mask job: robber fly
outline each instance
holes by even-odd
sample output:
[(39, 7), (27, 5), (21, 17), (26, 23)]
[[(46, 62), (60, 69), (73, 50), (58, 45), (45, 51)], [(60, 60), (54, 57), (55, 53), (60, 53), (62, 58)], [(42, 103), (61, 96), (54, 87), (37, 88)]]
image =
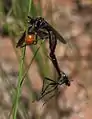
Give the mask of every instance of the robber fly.
[(52, 62), (58, 73), (59, 77), (61, 77), (61, 72), (59, 67), (58, 64), (55, 54), (55, 51), (57, 43), (57, 39), (63, 43), (64, 44), (66, 44), (66, 42), (62, 36), (43, 18), (41, 17), (31, 18), (29, 15), (28, 18), (28, 25), (29, 23), (27, 31), (24, 31), (23, 35), (22, 35), (17, 44), (16, 47), (22, 47), (26, 45), (37, 44), (38, 37), (39, 38), (42, 40), (49, 39), (49, 41), (50, 55), (49, 53)]
[(45, 82), (43, 82), (43, 85), (40, 97), (36, 100), (38, 101), (42, 99), (42, 98), (49, 94), (51, 94), (49, 98), (48, 98), (44, 104), (50, 99), (54, 97), (56, 94), (52, 94), (52, 91), (53, 93), (56, 89), (57, 90), (59, 94), (58, 87), (60, 85), (66, 84), (64, 85), (69, 86), (70, 86), (70, 82), (68, 78), (65, 74), (66, 73), (62, 73), (62, 77), (56, 80), (56, 81), (49, 78), (45, 77), (45, 80), (43, 81), (47, 80), (45, 81), (49, 81), (49, 82), (46, 86), (46, 83), (44, 87), (44, 84)]

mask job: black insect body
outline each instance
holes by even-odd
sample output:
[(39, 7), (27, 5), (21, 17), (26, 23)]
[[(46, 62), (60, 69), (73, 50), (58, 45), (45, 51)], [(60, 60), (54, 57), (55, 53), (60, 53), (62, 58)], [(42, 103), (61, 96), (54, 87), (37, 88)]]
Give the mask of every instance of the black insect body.
[[(52, 35), (52, 32), (54, 36), (55, 34), (56, 38), (57, 39), (63, 43), (66, 44), (66, 42), (62, 36), (49, 24), (46, 20), (43, 19), (45, 18), (40, 17), (34, 18), (30, 18), (32, 17), (28, 16), (29, 20), (28, 22), (30, 26), (29, 27), (28, 33), (31, 33), (33, 30), (34, 29), (35, 33), (36, 32), (39, 37), (41, 37), (42, 32), (44, 35), (43, 39), (46, 39), (44, 37), (48, 36), (49, 39), (49, 35)], [(32, 29), (33, 26), (34, 28)], [(50, 32), (51, 32), (51, 33), (50, 34)]]
[[(28, 20), (29, 27), (28, 25), (27, 35), (33, 35), (35, 36), (35, 40), (32, 36), (32, 38), (28, 37), (28, 40), (26, 40), (26, 44), (29, 44), (30, 41), (30, 45), (32, 44), (36, 44), (37, 42), (38, 37), (42, 40), (49, 39), (50, 56), (52, 62), (58, 73), (59, 77), (61, 77), (61, 72), (59, 67), (58, 64), (55, 54), (55, 51), (57, 43), (57, 39), (63, 43), (64, 44), (66, 44), (66, 42), (62, 36), (46, 21), (45, 22), (44, 18), (40, 17), (32, 18), (29, 16), (28, 15), (29, 22)], [(23, 35), (18, 42), (16, 46), (17, 47), (21, 47), (24, 45), (22, 45), (26, 38), (25, 39), (26, 35), (26, 30), (23, 34)]]

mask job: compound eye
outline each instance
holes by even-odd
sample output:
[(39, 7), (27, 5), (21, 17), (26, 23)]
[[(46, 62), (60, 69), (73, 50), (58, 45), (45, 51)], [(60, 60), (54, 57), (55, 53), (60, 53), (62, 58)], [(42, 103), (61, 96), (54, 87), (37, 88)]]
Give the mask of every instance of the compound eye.
[(69, 82), (68, 80), (67, 85), (70, 86), (70, 81)]

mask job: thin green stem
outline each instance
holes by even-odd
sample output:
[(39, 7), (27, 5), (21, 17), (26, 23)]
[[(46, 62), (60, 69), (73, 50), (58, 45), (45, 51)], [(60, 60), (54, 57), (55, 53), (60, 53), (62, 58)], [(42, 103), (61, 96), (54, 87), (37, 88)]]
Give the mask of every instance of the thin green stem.
[[(23, 76), (24, 67), (23, 64), (24, 66), (24, 61), (25, 57), (26, 45), (22, 50), (22, 55), (20, 63), (19, 73), (18, 82), (17, 88), (15, 94), (14, 103), (12, 108), (13, 118), (14, 119), (18, 118), (17, 117), (18, 106), (19, 100), (21, 93), (21, 89), (23, 81), (22, 75)], [(28, 15), (30, 12), (32, 0), (29, 0), (29, 2)], [(26, 27), (27, 27), (27, 26), (26, 25)]]
[(28, 72), (32, 63), (34, 60), (34, 59), (36, 56), (39, 50), (44, 42), (45, 41), (43, 41), (38, 48), (35, 53), (33, 57), (28, 66), (28, 68), (27, 68), (25, 73), (21, 81), (21, 84), (20, 84), (22, 87), (22, 84), (24, 80), (24, 79)]
[(28, 15), (29, 15), (31, 9), (32, 1), (33, 0), (29, 0), (29, 4)]
[(23, 68), (25, 67), (23, 67), (25, 56), (26, 47), (25, 46), (22, 50), (22, 56), (24, 57), (21, 57), (20, 65), (19, 72), (18, 83), (15, 95), (14, 103), (13, 107), (14, 105), (13, 112), (13, 119), (16, 119), (18, 107), (19, 98), (21, 93), (21, 84), (20, 86), (23, 74)]

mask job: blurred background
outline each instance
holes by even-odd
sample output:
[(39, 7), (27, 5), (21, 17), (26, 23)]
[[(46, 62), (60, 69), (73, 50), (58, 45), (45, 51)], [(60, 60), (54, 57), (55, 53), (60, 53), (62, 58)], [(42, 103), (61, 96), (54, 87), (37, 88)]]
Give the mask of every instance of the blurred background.
[[(31, 0), (30, 11), (29, 15), (34, 17), (39, 16), (43, 17), (64, 37), (68, 44), (64, 45), (62, 43), (58, 42), (55, 54), (56, 54), (61, 71), (62, 70), (69, 76), (69, 80), (73, 80), (70, 87), (64, 86), (59, 86), (60, 94), (56, 96), (43, 106), (44, 100), (32, 102), (33, 99), (38, 95), (41, 90), (43, 82), (44, 77), (49, 77), (54, 80), (57, 76), (56, 71), (53, 66), (50, 60), (45, 54), (49, 55), (49, 45), (47, 41), (42, 45), (36, 57), (32, 64), (23, 84), (22, 88), (22, 92), (21, 96), (18, 110), (17, 119), (91, 119), (92, 115), (92, 78), (91, 80), (92, 74), (92, 63), (91, 65), (92, 55), (91, 51), (92, 49), (92, 0), (35, 0)], [(29, 4), (29, 0), (0, 0), (0, 119), (7, 119), (11, 110), (12, 106), (14, 90), (16, 88), (17, 84), (19, 68), (19, 63), (21, 55), (21, 51), (20, 48), (16, 48), (16, 44), (24, 30), (27, 23), (28, 8)], [(35, 46), (28, 46), (26, 50), (26, 57), (24, 65), (26, 70), (27, 67), (35, 53), (36, 49), (41, 45), (39, 43)]]

